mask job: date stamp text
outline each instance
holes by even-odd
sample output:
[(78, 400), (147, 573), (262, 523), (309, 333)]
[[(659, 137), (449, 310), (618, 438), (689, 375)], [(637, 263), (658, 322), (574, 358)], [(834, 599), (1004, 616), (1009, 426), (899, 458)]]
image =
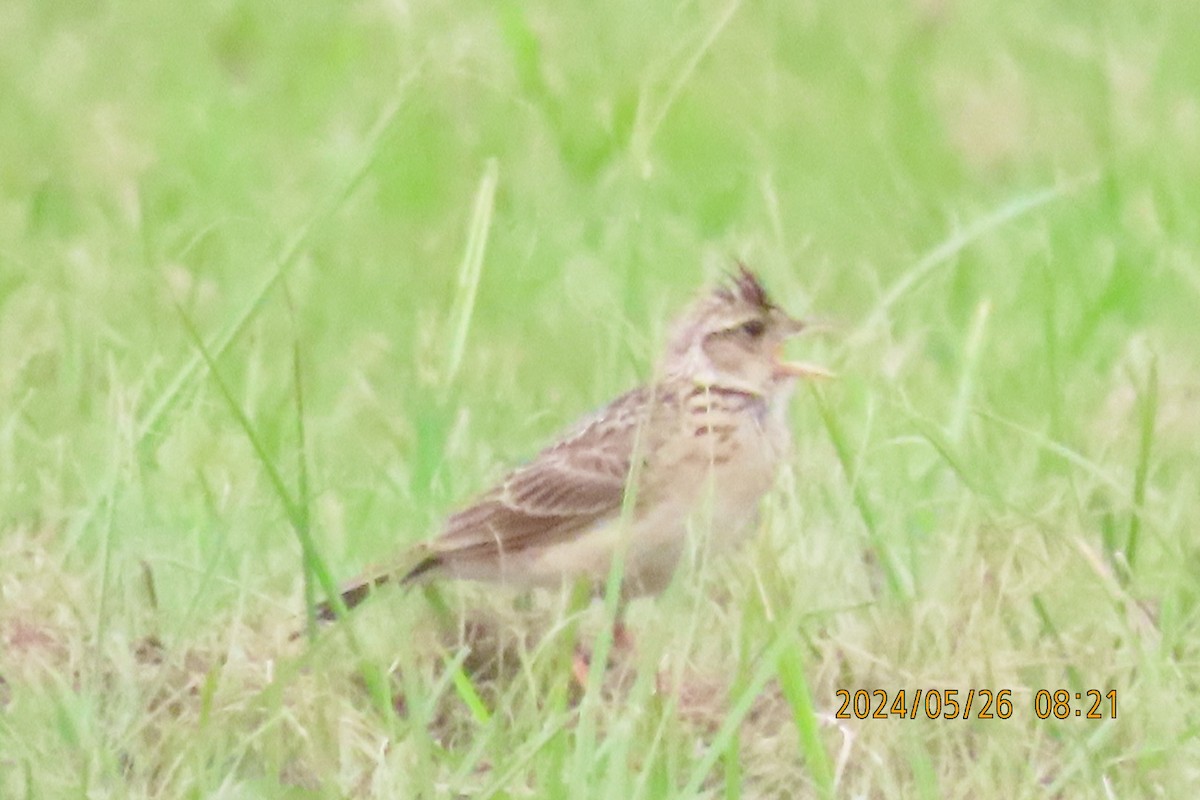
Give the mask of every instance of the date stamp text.
[[(882, 689), (837, 689), (835, 695), (842, 701), (835, 715), (836, 719), (915, 719), (922, 717), (929, 719), (1009, 719), (1014, 713), (1013, 691), (1009, 689), (924, 689), (887, 691)], [(1061, 689), (1039, 689), (1032, 696), (1032, 711), (1038, 719), (1115, 719), (1117, 715), (1117, 691), (1094, 689), (1078, 692)]]

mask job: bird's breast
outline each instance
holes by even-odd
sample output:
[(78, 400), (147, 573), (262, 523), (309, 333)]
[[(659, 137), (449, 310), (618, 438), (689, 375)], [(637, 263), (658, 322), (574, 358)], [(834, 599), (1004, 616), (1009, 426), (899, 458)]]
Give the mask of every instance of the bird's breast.
[(760, 396), (738, 391), (722, 391), (707, 387), (693, 392), (682, 404), (675, 435), (664, 438), (652, 463), (652, 474), (647, 476), (646, 488), (660, 501), (669, 497), (676, 506), (690, 508), (692, 518), (719, 536), (744, 528), (755, 516), (760, 498), (773, 486), (779, 465), (789, 448), (789, 432), (782, 415), (774, 412), (772, 404)]

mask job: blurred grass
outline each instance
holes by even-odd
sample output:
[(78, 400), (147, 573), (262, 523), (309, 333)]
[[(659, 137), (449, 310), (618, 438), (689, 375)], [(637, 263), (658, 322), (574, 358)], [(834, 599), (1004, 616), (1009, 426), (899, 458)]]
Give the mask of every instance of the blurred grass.
[[(1200, 155), (1200, 8), (1185, 3), (711, 2), (658, 6), (491, 3), (103, 4), (57, 0), (0, 7), (0, 796), (562, 796), (581, 786), (598, 797), (719, 796), (912, 796), (1181, 796), (1197, 784), (1200, 638), (1197, 436)], [(280, 493), (306, 480), (314, 550), (336, 576), (348, 575), (429, 534), (441, 516), (570, 420), (646, 375), (671, 314), (737, 256), (756, 267), (787, 308), (834, 324), (835, 333), (797, 345), (843, 377), (795, 404), (797, 455), (766, 513), (762, 540), (703, 580), (636, 609), (639, 646), (626, 685), (592, 687), (582, 742), (561, 662), (577, 621), (550, 597), (502, 598), (479, 619), (487, 593), (448, 587), (449, 623), (418, 596), (386, 598), (311, 646), (285, 642), (302, 620), (304, 561)], [(1010, 720), (831, 720), (836, 689), (1011, 688), (1016, 711)], [(1119, 690), (1116, 721), (1036, 720), (1033, 693), (1055, 688)], [(370, 699), (358, 676), (394, 673), (395, 714)], [(221, 382), (205, 365), (175, 306), (194, 322)]]

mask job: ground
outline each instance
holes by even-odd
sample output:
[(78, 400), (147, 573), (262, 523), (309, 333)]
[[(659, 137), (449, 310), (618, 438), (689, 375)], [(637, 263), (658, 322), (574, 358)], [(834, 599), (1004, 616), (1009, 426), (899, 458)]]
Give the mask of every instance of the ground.
[[(1200, 787), (1200, 461), (1199, 368), (1200, 6), (1179, 2), (907, 2), (479, 3), (88, 3), (60, 0), (0, 7), (0, 604), (0, 797), (1183, 797)], [(581, 690), (569, 677), (575, 644), (604, 654), (605, 609), (550, 592), (524, 594), (463, 585), (381, 594), (348, 623), (303, 637), (306, 598), (434, 533), (439, 519), (575, 419), (648, 375), (672, 314), (738, 259), (756, 268), (782, 305), (829, 328), (788, 351), (837, 370), (838, 380), (800, 390), (793, 404), (796, 451), (764, 509), (755, 543), (630, 609), (635, 642)], [(949, 720), (948, 692), (974, 707)]]

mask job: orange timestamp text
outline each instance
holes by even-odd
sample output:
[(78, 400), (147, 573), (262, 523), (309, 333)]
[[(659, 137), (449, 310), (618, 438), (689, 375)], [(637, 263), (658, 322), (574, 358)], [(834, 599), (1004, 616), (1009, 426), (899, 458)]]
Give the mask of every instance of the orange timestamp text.
[[(1012, 689), (924, 689), (887, 691), (882, 689), (866, 690), (837, 689), (835, 693), (842, 702), (834, 716), (839, 719), (915, 719), (922, 716), (928, 719), (1009, 719), (1014, 713)], [(1105, 691), (1093, 689), (1082, 692), (1040, 689), (1033, 696), (1034, 715), (1043, 720), (1053, 717), (1060, 720), (1071, 718), (1096, 719), (1117, 718), (1117, 694), (1115, 689)]]
[(1013, 713), (1012, 690), (971, 689), (967, 690), (945, 689), (915, 689), (910, 692), (903, 689), (890, 693), (883, 689), (851, 691), (847, 689), (839, 689), (835, 693), (843, 702), (834, 716), (839, 719), (883, 719), (900, 718), (915, 719), (922, 715), (929, 719), (953, 719), (974, 717), (978, 719), (1008, 719)]

